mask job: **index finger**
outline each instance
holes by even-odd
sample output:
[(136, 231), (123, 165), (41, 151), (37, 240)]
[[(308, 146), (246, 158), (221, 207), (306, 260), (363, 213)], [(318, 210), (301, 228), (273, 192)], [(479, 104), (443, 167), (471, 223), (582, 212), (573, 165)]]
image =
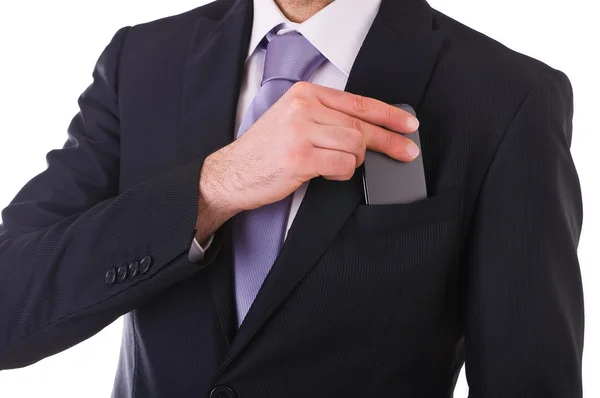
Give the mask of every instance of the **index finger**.
[(418, 119), (408, 112), (396, 107), (375, 99), (325, 87), (319, 86), (315, 92), (319, 101), (326, 107), (342, 112), (346, 114), (360, 119), (371, 124), (378, 125), (397, 132), (404, 133), (411, 133), (417, 130), (419, 123)]

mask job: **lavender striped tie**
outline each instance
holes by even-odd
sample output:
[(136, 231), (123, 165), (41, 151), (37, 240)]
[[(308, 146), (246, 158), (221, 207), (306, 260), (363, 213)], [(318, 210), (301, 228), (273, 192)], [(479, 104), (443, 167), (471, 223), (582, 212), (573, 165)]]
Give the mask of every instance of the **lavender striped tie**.
[[(241, 324), (276, 258), (282, 244), (290, 208), (292, 194), (282, 200), (253, 210), (240, 213), (233, 219), (233, 237), (235, 288), (237, 306), (238, 326)], [(283, 35), (276, 35), (273, 31), (266, 35), (268, 41), (262, 83), (260, 90), (250, 105), (243, 118), (237, 134), (238, 138), (250, 127), (296, 82), (308, 80), (326, 58), (300, 34), (294, 31)]]

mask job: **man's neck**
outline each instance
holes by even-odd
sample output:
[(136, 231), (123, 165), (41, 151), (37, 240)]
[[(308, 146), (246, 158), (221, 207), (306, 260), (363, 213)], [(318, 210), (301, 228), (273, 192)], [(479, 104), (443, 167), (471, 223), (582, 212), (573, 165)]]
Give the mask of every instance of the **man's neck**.
[(326, 6), (335, 0), (275, 0), (275, 2), (285, 16), (292, 22), (302, 23), (308, 19)]

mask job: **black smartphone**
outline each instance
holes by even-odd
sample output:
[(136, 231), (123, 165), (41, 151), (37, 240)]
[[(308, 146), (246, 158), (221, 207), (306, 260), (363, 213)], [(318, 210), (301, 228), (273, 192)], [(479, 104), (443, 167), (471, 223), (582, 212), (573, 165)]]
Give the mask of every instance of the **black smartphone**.
[[(421, 151), (417, 158), (410, 162), (403, 162), (393, 159), (382, 153), (367, 150), (364, 163), (363, 181), (365, 198), (365, 203), (370, 205), (387, 204), (405, 204), (427, 198), (427, 192)], [(404, 134), (409, 138), (422, 150), (418, 130), (410, 134)], [(404, 104), (393, 105), (416, 116), (414, 109), (410, 105)]]

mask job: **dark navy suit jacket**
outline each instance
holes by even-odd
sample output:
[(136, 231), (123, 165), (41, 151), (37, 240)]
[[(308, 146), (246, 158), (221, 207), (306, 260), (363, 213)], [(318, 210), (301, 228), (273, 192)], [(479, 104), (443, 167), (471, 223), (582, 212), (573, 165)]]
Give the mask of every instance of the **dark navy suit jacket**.
[(122, 351), (114, 391), (114, 397), (378, 397), (450, 397), (459, 371), (465, 359), (471, 398), (580, 398), (583, 330), (583, 303), (577, 249), (582, 219), (580, 188), (570, 152), (573, 105), (571, 85), (563, 73), (510, 49), (430, 8), (424, 0), (384, 0), (352, 69), (346, 90), (392, 103), (411, 104), (419, 117), (428, 198), (411, 204), (365, 205), (360, 167), (349, 182), (313, 179), (282, 250), (239, 331), (236, 326), (233, 290), (230, 221), (221, 227), (202, 265), (190, 263), (187, 256), (195, 231), (199, 175), (205, 157), (233, 141), (235, 113), (252, 21), (251, 0), (221, 0), (180, 15), (119, 30), (98, 60), (91, 85), (80, 97), (81, 112), (71, 121), (65, 146), (48, 154), (48, 169), (27, 183), (2, 213), (0, 232), (0, 370), (25, 366), (76, 345), (126, 313)]

